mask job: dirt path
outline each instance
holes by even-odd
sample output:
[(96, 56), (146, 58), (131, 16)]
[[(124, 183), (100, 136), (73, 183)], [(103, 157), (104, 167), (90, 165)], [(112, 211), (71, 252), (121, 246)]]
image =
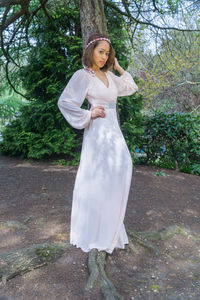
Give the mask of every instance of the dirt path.
[[(149, 250), (137, 245), (138, 255), (131, 252), (129, 248), (122, 250), (114, 250), (113, 255), (108, 255), (107, 274), (116, 287), (118, 291), (125, 299), (136, 300), (200, 300), (200, 177), (169, 170), (148, 166), (136, 166), (133, 177), (125, 221), (126, 226), (130, 229), (139, 231), (154, 230), (175, 224), (183, 227), (190, 232), (191, 236), (176, 235), (169, 240), (154, 242), (158, 248), (166, 252), (157, 258)], [(0, 156), (0, 253), (10, 250), (23, 248), (30, 245), (47, 241), (56, 242), (69, 242), (69, 230), (72, 193), (77, 167), (61, 166), (55, 166), (48, 162), (29, 162), (18, 159)], [(88, 294), (83, 290), (88, 278), (87, 255), (73, 245), (58, 261), (20, 276), (14, 278), (8, 282), (6, 287), (0, 286), (0, 300), (74, 300), (83, 299), (94, 300), (103, 299), (101, 294), (98, 290)], [(160, 170), (164, 172), (167, 176), (155, 176), (154, 172)], [(13, 223), (7, 221), (18, 221)]]

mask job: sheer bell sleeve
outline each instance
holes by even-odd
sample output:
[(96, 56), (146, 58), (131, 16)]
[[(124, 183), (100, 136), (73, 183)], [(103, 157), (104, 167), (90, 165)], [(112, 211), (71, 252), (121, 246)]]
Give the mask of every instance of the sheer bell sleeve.
[(118, 92), (118, 96), (126, 96), (131, 95), (137, 91), (138, 89), (138, 87), (132, 77), (130, 73), (126, 71), (121, 75), (120, 76), (116, 76), (113, 72), (109, 71), (110, 74), (117, 87)]
[(59, 109), (63, 115), (64, 117), (71, 126), (77, 129), (82, 129), (88, 126), (90, 122), (91, 116), (91, 111), (83, 109), (81, 107), (87, 94), (87, 93), (89, 86), (89, 79), (86, 73), (83, 69), (79, 69), (81, 70), (76, 71), (70, 79), (67, 85), (60, 96), (57, 104), (58, 104)]

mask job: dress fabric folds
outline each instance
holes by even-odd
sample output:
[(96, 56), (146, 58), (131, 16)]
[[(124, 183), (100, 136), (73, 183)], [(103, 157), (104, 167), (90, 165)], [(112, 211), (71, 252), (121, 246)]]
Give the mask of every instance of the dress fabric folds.
[[(132, 174), (132, 159), (125, 140), (118, 123), (116, 109), (117, 97), (130, 95), (137, 91), (138, 88), (129, 72), (125, 71), (121, 76), (117, 76), (110, 71), (105, 72), (109, 85), (107, 86), (94, 74), (85, 69), (79, 69), (74, 73), (61, 95), (58, 101), (58, 106), (64, 117), (71, 126), (78, 129), (84, 129), (84, 133), (79, 167), (76, 176), (73, 192), (70, 234), (70, 243), (79, 247), (85, 252), (89, 252), (93, 248), (110, 253), (116, 248), (124, 249), (126, 243), (128, 245), (128, 239), (124, 225), (124, 218), (130, 189)], [(81, 108), (86, 97), (93, 107), (100, 105), (104, 106), (105, 110), (105, 117), (101, 118), (91, 119), (91, 110)]]

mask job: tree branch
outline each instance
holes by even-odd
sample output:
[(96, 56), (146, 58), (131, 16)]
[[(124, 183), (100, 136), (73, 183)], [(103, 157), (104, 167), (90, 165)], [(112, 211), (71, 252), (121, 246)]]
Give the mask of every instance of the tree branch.
[[(21, 5), (21, 9), (15, 13), (7, 20), (4, 18), (3, 22), (0, 27), (0, 31), (2, 32), (4, 30), (10, 25), (13, 23), (22, 16), (29, 13), (28, 10), (30, 2), (30, 0), (25, 0), (23, 1), (3, 1), (0, 5), (0, 7), (6, 7), (6, 12), (7, 10), (6, 18), (7, 16), (9, 11), (8, 8), (10, 8), (11, 5), (17, 4)], [(4, 6), (3, 4), (4, 2)]]
[(21, 0), (0, 0), (0, 7), (4, 7), (14, 5), (20, 5), (24, 2)]
[(13, 89), (16, 93), (20, 95), (24, 98), (28, 100), (30, 99), (27, 99), (27, 97), (20, 92), (16, 90), (15, 86), (13, 85), (9, 77), (9, 73), (8, 75), (9, 71), (8, 68), (9, 62), (6, 62), (6, 68), (5, 66), (6, 74), (6, 78), (9, 84)]
[(133, 21), (133, 23), (137, 23), (149, 26), (162, 30), (174, 30), (184, 32), (184, 31), (193, 32), (199, 32), (200, 30), (196, 29), (183, 29), (175, 27), (168, 26), (164, 27), (157, 25), (149, 21), (143, 21), (138, 18), (133, 17), (128, 7), (126, 2), (123, 0), (122, 1), (124, 7), (126, 11), (127, 12), (123, 12), (119, 7), (116, 7), (116, 5), (107, 0), (104, 0), (104, 1), (108, 7), (112, 8), (120, 14), (125, 16), (129, 18), (129, 19)]

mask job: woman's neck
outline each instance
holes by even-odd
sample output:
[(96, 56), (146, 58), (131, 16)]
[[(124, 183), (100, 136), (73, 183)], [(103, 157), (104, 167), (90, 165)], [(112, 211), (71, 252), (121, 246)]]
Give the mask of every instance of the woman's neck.
[(98, 67), (92, 67), (93, 70), (97, 72), (101, 71), (100, 70), (100, 68)]
[(92, 68), (92, 70), (98, 73), (102, 73), (102, 72), (101, 68), (95, 65), (94, 65), (90, 68)]

